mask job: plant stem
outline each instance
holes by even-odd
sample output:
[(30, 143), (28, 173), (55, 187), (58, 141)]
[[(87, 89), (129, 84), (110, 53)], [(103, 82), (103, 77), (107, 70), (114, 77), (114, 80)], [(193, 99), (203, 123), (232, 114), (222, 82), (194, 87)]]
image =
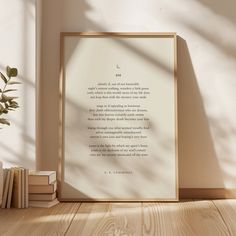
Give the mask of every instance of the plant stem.
[(3, 88), (2, 93), (2, 97), (3, 95), (3, 94), (7, 86), (9, 81), (10, 81), (11, 77), (7, 80), (7, 84), (6, 82), (5, 85)]

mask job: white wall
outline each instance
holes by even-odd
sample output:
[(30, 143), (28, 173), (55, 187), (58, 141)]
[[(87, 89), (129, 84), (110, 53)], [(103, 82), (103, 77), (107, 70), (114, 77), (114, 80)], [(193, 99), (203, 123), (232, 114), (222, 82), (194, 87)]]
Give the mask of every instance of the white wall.
[(21, 108), (5, 117), (11, 122), (11, 126), (0, 126), (4, 129), (0, 129), (0, 158), (3, 162), (5, 167), (18, 165), (30, 168), (35, 168), (35, 0), (0, 0), (0, 7), (1, 11), (0, 18), (0, 71), (5, 73), (5, 68), (7, 65), (18, 68), (19, 78), (23, 83), (22, 85), (16, 87), (20, 90), (14, 93), (15, 95), (20, 97), (18, 101)]
[(234, 12), (236, 5), (235, 0), (230, 0), (226, 3), (222, 1), (201, 0), (197, 1), (181, 0), (172, 1), (168, 0), (121, 0), (117, 1), (105, 0), (48, 0), (43, 2), (43, 10), (42, 23), (43, 27), (42, 38), (42, 79), (40, 83), (42, 95), (41, 100), (41, 108), (42, 118), (40, 122), (41, 137), (41, 152), (39, 167), (46, 169), (57, 169), (58, 149), (58, 81), (60, 56), (59, 31), (156, 31), (160, 32), (171, 31), (177, 32), (179, 36), (178, 43), (178, 91), (179, 121), (179, 165), (180, 187), (224, 187), (231, 188), (236, 187), (236, 118), (236, 47), (235, 43), (236, 33), (236, 16)]

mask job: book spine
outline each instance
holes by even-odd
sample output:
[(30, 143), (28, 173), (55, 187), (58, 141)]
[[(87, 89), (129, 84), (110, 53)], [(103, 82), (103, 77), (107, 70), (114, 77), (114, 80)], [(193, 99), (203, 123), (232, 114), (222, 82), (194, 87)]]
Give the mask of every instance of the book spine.
[(55, 182), (49, 185), (29, 185), (29, 194), (33, 193), (35, 194), (39, 193), (37, 194), (50, 194), (54, 193), (57, 189), (57, 183), (55, 180)]
[(21, 169), (17, 167), (15, 167), (14, 170), (14, 174), (13, 189), (12, 202), (12, 206), (15, 208), (21, 208), (21, 190), (22, 192), (21, 187)]
[(21, 193), (21, 208), (25, 208), (24, 201), (25, 195), (24, 197), (25, 187), (25, 176), (24, 172), (25, 172), (23, 168), (21, 168), (21, 186), (22, 184)]
[(2, 208), (5, 208), (6, 207), (7, 199), (8, 191), (9, 187), (10, 175), (10, 171), (9, 169), (5, 169), (6, 173), (6, 178), (4, 186), (4, 191), (3, 195)]
[(21, 208), (22, 206), (21, 195), (22, 197), (21, 193), (22, 189), (22, 173), (20, 169), (18, 167), (19, 173), (19, 184), (18, 199), (18, 208)]
[(29, 200), (28, 185), (29, 185), (28, 182), (29, 171), (27, 168), (25, 171), (25, 208), (28, 208), (29, 204)]
[(9, 184), (8, 195), (7, 204), (7, 208), (10, 208), (11, 206), (12, 195), (13, 187), (14, 173), (14, 168), (12, 168), (8, 171), (10, 171), (10, 179)]

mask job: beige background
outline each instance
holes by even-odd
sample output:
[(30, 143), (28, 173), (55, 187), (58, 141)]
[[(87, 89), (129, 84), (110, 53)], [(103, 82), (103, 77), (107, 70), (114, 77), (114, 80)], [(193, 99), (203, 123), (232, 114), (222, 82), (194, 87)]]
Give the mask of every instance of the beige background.
[(48, 0), (43, 2), (42, 27), (42, 77), (40, 77), (40, 92), (42, 96), (38, 102), (40, 102), (40, 149), (38, 149), (41, 153), (38, 157), (38, 166), (44, 169), (56, 169), (58, 154), (58, 88), (59, 66), (60, 57), (59, 52), (60, 43), (59, 38), (60, 31), (165, 31), (175, 31), (179, 34), (178, 45), (178, 85), (179, 125), (179, 167), (180, 187), (236, 187), (236, 174), (235, 170), (236, 162), (236, 121), (235, 117), (236, 109), (236, 48), (235, 44), (236, 32), (236, 18), (234, 10), (236, 4), (234, 0), (230, 0), (226, 2), (219, 0), (214, 1), (208, 0), (191, 1), (187, 0), (163, 0), (159, 1), (153, 0), (121, 0), (117, 1), (103, 0), (97, 1), (85, 0)]

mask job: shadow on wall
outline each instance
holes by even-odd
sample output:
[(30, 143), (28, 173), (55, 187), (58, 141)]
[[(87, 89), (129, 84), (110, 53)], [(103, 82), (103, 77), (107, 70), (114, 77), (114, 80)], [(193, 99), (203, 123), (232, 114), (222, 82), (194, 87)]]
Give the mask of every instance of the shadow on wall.
[(221, 16), (225, 18), (230, 20), (231, 22), (235, 24), (236, 22), (236, 20), (235, 7), (232, 6), (235, 6), (235, 0), (228, 0), (227, 3), (223, 1), (219, 0), (209, 1), (211, 0), (199, 0), (199, 2), (209, 8), (216, 13), (216, 14)]
[[(209, 19), (209, 23), (201, 25), (197, 22), (191, 21), (192, 20), (187, 21), (181, 17), (177, 18), (177, 21), (180, 23), (190, 31), (199, 36), (207, 42), (212, 46), (216, 48), (222, 53), (229, 59), (231, 56), (231, 60), (235, 60), (236, 56), (236, 45), (232, 37), (235, 32), (236, 19), (235, 8), (235, 0), (228, 0), (226, 5), (224, 1), (218, 0), (213, 1), (207, 0), (200, 0), (196, 1), (203, 6), (209, 11), (211, 12), (212, 19)], [(231, 24), (228, 23), (227, 28), (229, 30), (226, 30), (219, 24), (226, 21), (230, 22)], [(222, 79), (226, 80), (230, 80), (232, 78), (227, 78), (226, 76)], [(229, 35), (229, 32), (233, 34)]]
[[(222, 174), (224, 177), (224, 182), (228, 185), (235, 186), (235, 172), (233, 168), (236, 164), (234, 143), (235, 143), (236, 136), (235, 109), (234, 109), (236, 100), (235, 91), (236, 86), (235, 82), (236, 70), (236, 45), (234, 40), (236, 31), (236, 21), (235, 6), (236, 2), (232, 0), (227, 1), (227, 5), (225, 2), (218, 0), (213, 1), (207, 0), (198, 0), (199, 3), (207, 8), (213, 15), (218, 16), (214, 18), (219, 21), (216, 22), (210, 20), (212, 28), (187, 23), (187, 26), (194, 32), (202, 37), (218, 50), (218, 52), (226, 57), (217, 61), (218, 57), (210, 66), (214, 71), (217, 66), (221, 68), (222, 73), (215, 73), (215, 77), (209, 78), (212, 84), (217, 84), (215, 90), (215, 97), (207, 96), (207, 92), (205, 92), (204, 99), (205, 106), (211, 107), (211, 112), (208, 112), (208, 119), (215, 142), (218, 158), (222, 164)], [(228, 27), (223, 27), (218, 23), (222, 22)]]
[[(180, 185), (182, 181), (188, 184), (185, 186), (180, 186), (187, 188), (192, 186), (192, 181), (200, 187), (224, 187), (221, 170), (219, 166), (210, 131), (208, 120), (204, 108), (201, 95), (199, 89), (187, 45), (186, 41), (180, 37), (178, 37), (178, 123), (179, 163), (179, 171)], [(215, 183), (217, 186), (209, 186), (209, 183)], [(187, 180), (191, 175), (191, 180), (187, 181)], [(208, 175), (212, 172), (215, 175)], [(201, 182), (202, 180), (206, 180), (205, 183)]]
[[(88, 18), (87, 14), (88, 14), (93, 11), (93, 8), (87, 1), (83, 0), (71, 0), (67, 1), (59, 0), (60, 4), (58, 4), (58, 7), (61, 7), (60, 10), (62, 14), (63, 18), (62, 27), (62, 31), (74, 32), (76, 28), (76, 31), (87, 31), (91, 30), (98, 31), (105, 31), (101, 29), (103, 28), (101, 27), (93, 21)], [(67, 14), (65, 18), (63, 12), (68, 12), (71, 14)]]

